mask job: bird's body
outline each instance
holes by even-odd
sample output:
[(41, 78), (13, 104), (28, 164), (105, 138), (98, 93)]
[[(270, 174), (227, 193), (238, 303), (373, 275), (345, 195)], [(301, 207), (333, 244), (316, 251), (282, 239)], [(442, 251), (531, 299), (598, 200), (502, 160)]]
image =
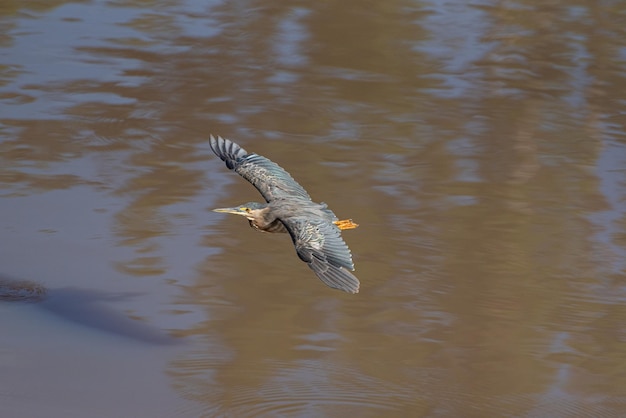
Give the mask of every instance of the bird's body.
[(256, 154), (248, 154), (242, 147), (227, 139), (210, 136), (210, 145), (215, 154), (225, 162), (227, 167), (235, 171), (255, 186), (265, 199), (266, 203), (251, 202), (232, 208), (216, 209), (217, 212), (230, 213), (245, 216), (252, 227), (265, 232), (286, 232), (290, 234), (298, 255), (317, 275), (326, 285), (351, 293), (357, 293), (360, 285), (358, 279), (347, 270), (354, 270), (351, 253), (341, 236), (341, 230), (354, 228), (358, 225), (349, 220), (339, 221), (326, 204), (313, 202), (307, 192), (282, 168), (268, 159)]

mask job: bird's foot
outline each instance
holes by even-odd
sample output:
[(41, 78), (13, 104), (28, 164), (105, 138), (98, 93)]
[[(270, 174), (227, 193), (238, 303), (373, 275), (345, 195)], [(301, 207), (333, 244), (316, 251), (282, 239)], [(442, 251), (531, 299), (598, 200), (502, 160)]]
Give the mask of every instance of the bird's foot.
[(357, 227), (360, 225), (350, 220), (352, 219), (349, 219), (345, 220), (340, 220), (332, 222), (341, 230), (358, 228)]

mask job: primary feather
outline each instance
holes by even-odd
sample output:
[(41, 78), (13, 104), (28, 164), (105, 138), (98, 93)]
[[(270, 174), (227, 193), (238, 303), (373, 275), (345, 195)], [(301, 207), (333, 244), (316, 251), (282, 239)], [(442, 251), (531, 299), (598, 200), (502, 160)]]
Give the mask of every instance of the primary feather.
[(255, 186), (268, 203), (275, 199), (282, 198), (299, 197), (311, 201), (310, 197), (303, 187), (296, 182), (284, 169), (277, 164), (266, 158), (256, 154), (248, 154), (245, 149), (233, 142), (220, 136), (214, 137), (210, 135), (210, 145), (215, 154), (223, 160), (228, 168), (233, 170)]

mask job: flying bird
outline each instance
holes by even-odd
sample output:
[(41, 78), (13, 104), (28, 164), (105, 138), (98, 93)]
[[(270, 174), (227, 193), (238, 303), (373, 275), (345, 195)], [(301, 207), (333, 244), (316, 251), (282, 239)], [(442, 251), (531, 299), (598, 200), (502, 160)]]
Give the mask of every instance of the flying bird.
[(258, 230), (273, 233), (290, 233), (298, 257), (310, 267), (324, 284), (330, 287), (352, 293), (358, 293), (361, 282), (349, 271), (355, 271), (351, 253), (341, 236), (341, 230), (355, 228), (359, 225), (349, 220), (339, 220), (326, 204), (313, 202), (306, 190), (292, 178), (288, 172), (267, 158), (247, 151), (235, 143), (219, 136), (210, 135), (210, 146), (213, 151), (226, 165), (252, 184), (263, 196), (265, 203), (251, 202), (234, 207), (214, 209), (215, 212), (235, 214), (246, 217), (252, 227)]

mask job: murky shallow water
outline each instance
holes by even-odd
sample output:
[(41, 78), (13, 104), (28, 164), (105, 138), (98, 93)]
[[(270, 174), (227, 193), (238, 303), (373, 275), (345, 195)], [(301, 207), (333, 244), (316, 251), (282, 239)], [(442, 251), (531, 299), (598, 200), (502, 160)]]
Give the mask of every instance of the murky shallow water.
[[(386, 3), (319, 2), (300, 6), (186, 1), (140, 2), (11, 2), (0, 8), (0, 232), (1, 279), (36, 281), (52, 295), (43, 303), (0, 303), (0, 413), (13, 417), (206, 416), (623, 416), (626, 412), (626, 375), (622, 373), (626, 348), (626, 221), (626, 186), (624, 6), (587, 3), (410, 2)], [(362, 290), (356, 297), (328, 289), (298, 260), (287, 237), (256, 233), (241, 219), (231, 219), (206, 210), (258, 199), (256, 191), (217, 161), (206, 144), (209, 132), (223, 135), (282, 164), (319, 201), (326, 201), (339, 217), (354, 218), (362, 227), (343, 233), (353, 252)]]

